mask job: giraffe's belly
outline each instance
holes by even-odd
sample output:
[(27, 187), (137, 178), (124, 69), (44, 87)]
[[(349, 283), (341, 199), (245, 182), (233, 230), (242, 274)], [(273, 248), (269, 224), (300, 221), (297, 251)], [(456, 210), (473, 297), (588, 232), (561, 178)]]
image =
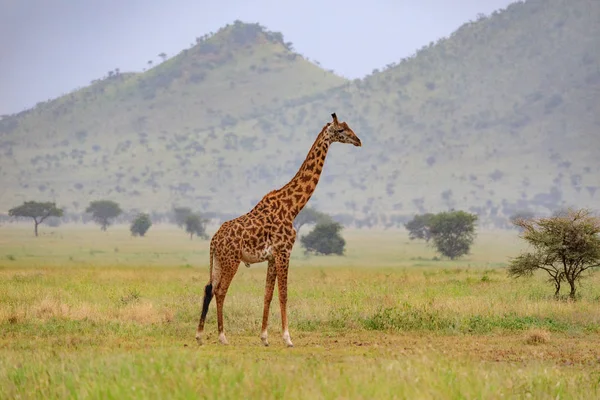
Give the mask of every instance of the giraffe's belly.
[(273, 254), (271, 245), (266, 245), (262, 248), (256, 249), (251, 249), (245, 248), (242, 250), (241, 261), (247, 264), (251, 264), (263, 262), (272, 258)]

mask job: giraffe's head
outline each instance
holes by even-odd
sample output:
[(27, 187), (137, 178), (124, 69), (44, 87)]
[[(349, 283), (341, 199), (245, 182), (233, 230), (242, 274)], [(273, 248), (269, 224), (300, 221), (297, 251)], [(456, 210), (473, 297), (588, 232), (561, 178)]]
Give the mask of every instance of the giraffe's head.
[(339, 122), (335, 113), (332, 113), (333, 122), (329, 123), (326, 129), (327, 137), (330, 143), (336, 142), (352, 144), (355, 146), (360, 147), (362, 144), (360, 139), (356, 135), (346, 122)]

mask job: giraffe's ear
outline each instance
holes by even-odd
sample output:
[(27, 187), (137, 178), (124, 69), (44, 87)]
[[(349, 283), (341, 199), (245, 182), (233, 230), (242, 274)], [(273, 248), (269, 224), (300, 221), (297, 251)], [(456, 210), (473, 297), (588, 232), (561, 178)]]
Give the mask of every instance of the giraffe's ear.
[(331, 116), (332, 116), (334, 125), (338, 125), (338, 120), (336, 114), (337, 113), (332, 113)]

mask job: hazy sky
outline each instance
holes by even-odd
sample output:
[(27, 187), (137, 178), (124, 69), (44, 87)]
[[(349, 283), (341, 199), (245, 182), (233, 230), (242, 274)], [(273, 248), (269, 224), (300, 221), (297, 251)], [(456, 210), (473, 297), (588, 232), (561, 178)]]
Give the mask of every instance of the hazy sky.
[(351, 78), (360, 77), (412, 53), (421, 46), (448, 34), (479, 13), (488, 13), (511, 4), (513, 0), (306, 0), (222, 0), (218, 1), (182, 0), (0, 0), (0, 114), (18, 112), (41, 101), (56, 97), (82, 86), (116, 68), (126, 71), (140, 71), (150, 59), (158, 60), (157, 54), (164, 52), (171, 56), (189, 46), (195, 38), (239, 19), (245, 22), (258, 22), (270, 30), (282, 32), (286, 41), (291, 41), (298, 52), (343, 76)]

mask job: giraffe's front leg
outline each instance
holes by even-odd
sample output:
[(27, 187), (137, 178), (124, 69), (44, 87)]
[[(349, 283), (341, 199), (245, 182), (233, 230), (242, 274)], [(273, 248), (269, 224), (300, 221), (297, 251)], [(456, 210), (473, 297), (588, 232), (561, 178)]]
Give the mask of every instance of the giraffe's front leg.
[(287, 311), (287, 280), (290, 254), (287, 252), (282, 252), (277, 254), (275, 258), (276, 264), (276, 270), (278, 287), (282, 322), (283, 340), (288, 347), (293, 347), (288, 328)]
[(262, 342), (265, 346), (269, 346), (268, 339), (268, 335), (267, 331), (270, 306), (272, 300), (276, 278), (277, 276), (276, 271), (276, 267), (274, 259), (268, 261), (268, 266), (265, 289), (263, 318), (262, 327), (260, 338)]

